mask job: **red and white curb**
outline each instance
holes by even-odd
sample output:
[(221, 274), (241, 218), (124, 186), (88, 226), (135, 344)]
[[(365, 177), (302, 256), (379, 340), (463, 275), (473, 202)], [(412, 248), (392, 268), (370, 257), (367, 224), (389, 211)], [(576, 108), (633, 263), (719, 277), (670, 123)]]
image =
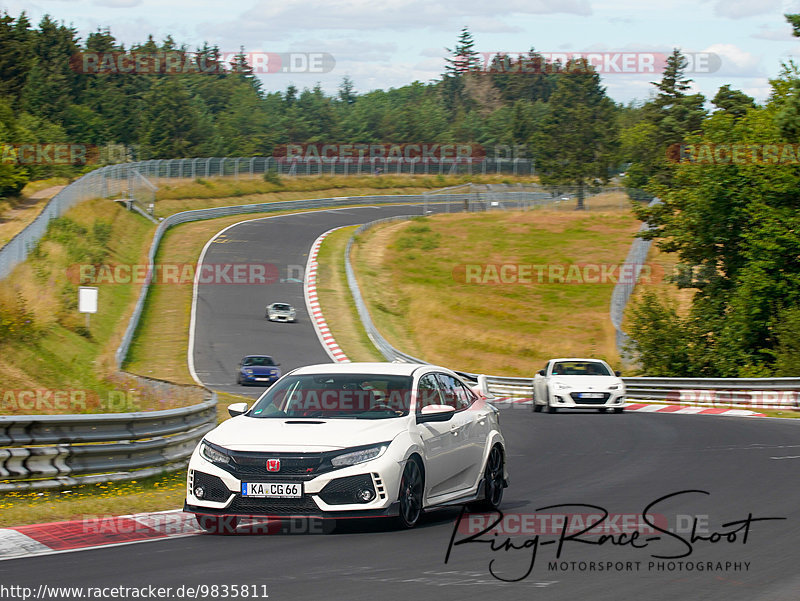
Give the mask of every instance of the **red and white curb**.
[(32, 556), (45, 555), (95, 548), (123, 545), (162, 539), (196, 535), (202, 532), (197, 525), (194, 516), (179, 509), (149, 513), (144, 513), (120, 516), (91, 516), (80, 520), (50, 523), (25, 525), (0, 529), (0, 561)]
[(312, 245), (305, 271), (304, 286), (304, 295), (307, 309), (318, 337), (323, 347), (334, 362), (351, 362), (336, 342), (324, 317), (321, 309), (317, 293), (317, 271), (318, 265), (317, 258), (322, 241), (331, 233), (342, 228), (334, 228), (324, 233), (316, 239)]
[[(661, 413), (686, 414), (699, 415), (715, 415), (749, 417), (766, 417), (765, 415), (751, 410), (720, 407), (713, 408), (681, 405), (670, 405), (636, 402), (630, 402), (624, 406), (626, 412)], [(504, 406), (508, 406), (531, 405), (533, 401), (529, 398), (499, 397), (492, 403)]]

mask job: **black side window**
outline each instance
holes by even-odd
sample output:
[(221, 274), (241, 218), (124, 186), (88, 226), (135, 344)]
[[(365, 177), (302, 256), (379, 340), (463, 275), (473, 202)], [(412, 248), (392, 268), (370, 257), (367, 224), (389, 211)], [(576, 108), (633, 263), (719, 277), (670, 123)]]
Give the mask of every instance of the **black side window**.
[(438, 384), (433, 374), (426, 374), (421, 377), (418, 384), (418, 389), (416, 411), (419, 412), (424, 407), (430, 405), (437, 405), (444, 404), (441, 398)]

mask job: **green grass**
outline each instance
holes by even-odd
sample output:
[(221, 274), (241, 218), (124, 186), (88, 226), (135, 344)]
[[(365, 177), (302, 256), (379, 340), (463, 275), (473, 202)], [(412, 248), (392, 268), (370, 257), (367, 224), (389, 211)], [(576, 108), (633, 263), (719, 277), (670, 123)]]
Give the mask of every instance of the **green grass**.
[[(65, 390), (82, 390), (106, 399), (109, 391), (117, 389), (118, 383), (108, 377), (115, 371), (113, 355), (122, 334), (121, 324), (132, 308), (139, 286), (134, 284), (99, 284), (99, 312), (91, 316), (88, 331), (84, 315), (77, 312), (77, 265), (95, 263), (141, 263), (153, 227), (152, 223), (108, 201), (89, 201), (72, 209), (62, 218), (54, 222), (34, 253), (4, 281), (0, 299), (0, 312), (12, 321), (17, 320), (26, 328), (6, 329), (0, 341), (0, 380), (5, 391), (40, 389)], [(13, 407), (12, 399), (6, 398), (2, 413), (35, 413), (51, 411), (31, 411)], [(97, 405), (86, 410), (102, 412), (103, 406)], [(73, 413), (68, 407), (59, 412)]]
[(385, 360), (379, 351), (374, 347), (362, 326), (351, 294), (347, 282), (344, 264), (344, 253), (348, 240), (358, 225), (339, 229), (327, 236), (321, 244), (318, 256), (317, 291), (321, 307), (335, 340), (351, 361), (381, 361)]

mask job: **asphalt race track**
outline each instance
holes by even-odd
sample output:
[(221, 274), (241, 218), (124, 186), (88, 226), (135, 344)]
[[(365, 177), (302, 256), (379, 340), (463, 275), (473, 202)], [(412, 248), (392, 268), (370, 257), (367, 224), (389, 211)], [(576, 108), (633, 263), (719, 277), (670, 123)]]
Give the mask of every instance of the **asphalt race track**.
[[(273, 600), (543, 599), (550, 600), (644, 600), (797, 601), (800, 597), (800, 421), (661, 414), (532, 413), (529, 407), (503, 407), (501, 421), (507, 444), (511, 482), (502, 504), (504, 535), (479, 537), (483, 542), (456, 544), (479, 532), (483, 517), (467, 517), (454, 532), (459, 510), (431, 511), (416, 530), (400, 531), (381, 521), (352, 521), (322, 533), (316, 524), (290, 523), (282, 533), (227, 536), (203, 535), (0, 562), (0, 583), (9, 586), (156, 586), (177, 588), (204, 585), (257, 585), (257, 593)], [(285, 370), (303, 364), (328, 361), (306, 314), (301, 284), (290, 281), (269, 285), (267, 292), (256, 286), (204, 286), (199, 290), (195, 362), (198, 375), (214, 389), (240, 391), (234, 383), (234, 366), (245, 353), (272, 353)], [(405, 206), (337, 210), (253, 221), (228, 229), (222, 242), (211, 244), (205, 262), (275, 263), (286, 280), (285, 266), (304, 265), (313, 239), (330, 228), (416, 211)], [(287, 300), (298, 309), (298, 324), (269, 323), (262, 317), (266, 303)], [(578, 539), (597, 541), (598, 537), (579, 534), (583, 522), (596, 523), (607, 510), (605, 544), (589, 544)], [(640, 519), (647, 506), (663, 498), (648, 510), (656, 530)], [(564, 514), (571, 529), (562, 535)], [(553, 514), (562, 516), (562, 522), (546, 521)], [(224, 598), (210, 593), (197, 598)]]

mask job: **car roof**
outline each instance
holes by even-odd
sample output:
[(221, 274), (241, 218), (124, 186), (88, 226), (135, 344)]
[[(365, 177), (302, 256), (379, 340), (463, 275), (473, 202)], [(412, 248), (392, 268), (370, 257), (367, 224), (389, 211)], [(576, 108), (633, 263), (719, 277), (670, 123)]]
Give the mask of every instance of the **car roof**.
[(298, 368), (291, 373), (295, 375), (312, 374), (369, 374), (410, 376), (422, 368), (428, 369), (432, 368), (440, 371), (451, 372), (449, 369), (437, 366), (425, 364), (378, 362), (353, 362), (349, 363), (332, 363), (311, 365)]
[(601, 363), (606, 363), (605, 361), (600, 359), (580, 358), (576, 358), (562, 358), (550, 359), (549, 362), (568, 361), (596, 362)]
[(269, 355), (261, 354), (254, 354), (252, 355), (247, 355), (243, 357), (243, 359), (260, 357), (259, 358), (263, 357), (273, 359), (273, 357)]

